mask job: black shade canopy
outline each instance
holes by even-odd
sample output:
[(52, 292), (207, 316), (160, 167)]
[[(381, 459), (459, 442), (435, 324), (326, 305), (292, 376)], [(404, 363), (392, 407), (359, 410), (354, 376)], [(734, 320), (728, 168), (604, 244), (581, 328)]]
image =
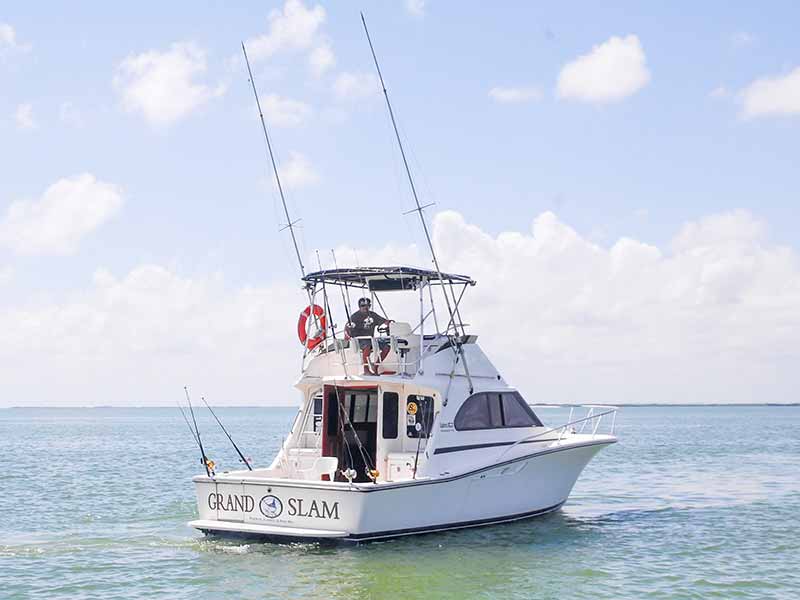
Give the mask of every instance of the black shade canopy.
[(307, 274), (302, 280), (312, 285), (322, 283), (364, 288), (375, 291), (404, 290), (416, 289), (423, 280), (432, 283), (452, 283), (473, 285), (477, 283), (468, 276), (445, 273), (439, 273), (435, 271), (411, 267), (392, 266), (394, 267), (364, 267), (323, 270)]

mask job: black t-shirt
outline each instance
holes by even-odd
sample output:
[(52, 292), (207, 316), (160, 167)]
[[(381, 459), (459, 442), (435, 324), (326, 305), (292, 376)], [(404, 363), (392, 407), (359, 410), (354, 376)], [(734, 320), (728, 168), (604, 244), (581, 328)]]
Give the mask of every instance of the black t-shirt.
[(350, 322), (352, 325), (349, 329), (351, 337), (368, 336), (373, 336), (375, 327), (380, 326), (388, 321), (376, 313), (372, 311), (363, 312), (359, 310), (350, 316)]

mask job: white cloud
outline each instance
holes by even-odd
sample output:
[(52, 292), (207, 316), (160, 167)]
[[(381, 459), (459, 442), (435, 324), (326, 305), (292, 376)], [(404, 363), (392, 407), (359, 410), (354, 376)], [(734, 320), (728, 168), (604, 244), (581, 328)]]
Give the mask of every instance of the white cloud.
[(28, 103), (24, 103), (17, 106), (15, 113), (15, 121), (18, 129), (25, 130), (31, 130), (36, 129), (38, 125), (34, 118), (32, 105)]
[(263, 100), (262, 105), (265, 118), (270, 125), (285, 127), (291, 127), (299, 125), (305, 122), (312, 114), (312, 108), (307, 104), (303, 102), (281, 97), (276, 94), (269, 94)]
[(16, 31), (10, 24), (4, 23), (0, 23), (0, 58), (16, 53), (25, 53), (30, 51), (32, 47), (30, 44), (23, 44), (18, 41)]
[(471, 273), (478, 281), (463, 310), (505, 373), (535, 401), (722, 402), (729, 401), (793, 401), (799, 381), (795, 366), (800, 355), (800, 269), (796, 252), (768, 244), (763, 225), (745, 212), (737, 211), (686, 224), (677, 234), (668, 253), (638, 240), (622, 238), (607, 249), (591, 242), (547, 212), (537, 217), (530, 233), (507, 232), (493, 238), (454, 213), (440, 213), (435, 220), (435, 240), (441, 263), (450, 271)]
[(307, 158), (298, 152), (290, 152), (288, 161), (279, 167), (279, 173), (281, 177), (281, 182), (287, 189), (306, 187), (314, 184), (319, 181), (319, 176)]
[(406, 0), (406, 8), (409, 13), (414, 16), (419, 17), (424, 16), (426, 7), (426, 0)]
[(784, 116), (800, 114), (800, 67), (797, 67), (785, 75), (760, 78), (754, 81), (741, 91), (742, 112), (745, 117)]
[(542, 99), (542, 93), (540, 89), (536, 87), (492, 87), (488, 94), (490, 98), (499, 103), (522, 103)]
[[(744, 211), (736, 211), (685, 224), (666, 250), (632, 238), (622, 238), (609, 246), (598, 246), (548, 212), (537, 216), (529, 230), (490, 235), (452, 211), (438, 214), (434, 220), (434, 241), (443, 269), (471, 274), (479, 284), (467, 291), (462, 309), (465, 319), (503, 375), (534, 402), (736, 402), (795, 401), (800, 376), (796, 367), (800, 354), (800, 265), (796, 251), (768, 243), (763, 224)], [(232, 287), (216, 274), (189, 277), (158, 265), (142, 265), (121, 276), (98, 270), (91, 287), (50, 302), (0, 308), (0, 376), (6, 392), (0, 402), (27, 403), (170, 404), (186, 383), (223, 403), (294, 403), (290, 385), (298, 374), (300, 347), (295, 338), (296, 316), (307, 300), (293, 283)], [(415, 246), (388, 244), (383, 248), (357, 249), (361, 265), (405, 263), (427, 266), (427, 256)], [(402, 320), (414, 316), (419, 308), (411, 295), (386, 294), (381, 298), (392, 316)], [(353, 248), (337, 248), (339, 266), (355, 264)], [(252, 397), (253, 388), (282, 391)], [(48, 377), (40, 377), (41, 364), (48, 364)], [(334, 302), (335, 317), (341, 322), (339, 301)]]
[(48, 187), (38, 200), (22, 200), (11, 203), (0, 225), (0, 244), (6, 245), (19, 254), (68, 254), (75, 251), (81, 239), (118, 213), (123, 203), (122, 191), (118, 186), (97, 180), (95, 176), (86, 173), (59, 180)]
[(319, 4), (309, 8), (300, 0), (287, 0), (281, 10), (272, 10), (269, 16), (269, 27), (267, 33), (247, 40), (246, 44), (248, 55), (253, 62), (267, 59), (281, 52), (307, 52), (309, 66), (314, 74), (319, 76), (335, 64), (335, 57), (330, 44), (321, 31), (326, 19), (326, 9)]
[(142, 114), (151, 124), (166, 125), (185, 117), (203, 106), (212, 99), (224, 93), (224, 86), (212, 87), (195, 79), (207, 72), (206, 52), (192, 43), (173, 43), (168, 50), (162, 52), (154, 50), (127, 57), (118, 67), (113, 81), (125, 111)]
[[(77, 404), (81, 405), (142, 404), (172, 405), (185, 384), (222, 404), (293, 403), (290, 385), (299, 372), (299, 358), (292, 350), (302, 351), (294, 333), (296, 317), (305, 300), (296, 285), (247, 286), (231, 289), (218, 274), (188, 278), (160, 265), (138, 265), (120, 278), (102, 268), (95, 273), (93, 284), (86, 290), (71, 292), (63, 300), (0, 308), (0, 328), (3, 332), (3, 342), (0, 346), (0, 376), (4, 390), (0, 404)], [(263, 388), (271, 373), (283, 393), (279, 400), (275, 394), (251, 392)]]
[(359, 73), (343, 72), (338, 76), (333, 85), (334, 94), (341, 100), (353, 100), (372, 96), (378, 93), (380, 89), (377, 77), (369, 73)]
[(314, 75), (318, 77), (322, 75), (336, 64), (335, 56), (329, 44), (323, 44), (313, 49), (308, 56), (309, 64)]
[(624, 38), (613, 36), (603, 43), (593, 47), (590, 53), (583, 55), (568, 63), (562, 68), (558, 78), (557, 92), (560, 97), (586, 102), (601, 103), (619, 101), (639, 91), (650, 81), (651, 76), (646, 64), (646, 56), (637, 35), (629, 35)]

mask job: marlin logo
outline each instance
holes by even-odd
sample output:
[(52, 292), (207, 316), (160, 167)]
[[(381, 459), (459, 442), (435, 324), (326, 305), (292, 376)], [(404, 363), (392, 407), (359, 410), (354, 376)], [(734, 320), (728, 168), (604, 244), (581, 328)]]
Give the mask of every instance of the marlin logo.
[(259, 508), (263, 515), (273, 519), (279, 516), (283, 510), (283, 506), (280, 499), (273, 495), (269, 495), (262, 497), (259, 504)]

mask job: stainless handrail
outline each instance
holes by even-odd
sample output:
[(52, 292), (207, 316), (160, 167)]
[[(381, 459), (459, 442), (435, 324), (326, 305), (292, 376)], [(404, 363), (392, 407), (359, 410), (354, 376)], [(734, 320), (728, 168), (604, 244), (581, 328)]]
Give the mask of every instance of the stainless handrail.
[[(585, 422), (590, 420), (597, 419), (599, 425), (599, 419), (608, 414), (616, 413), (619, 409), (616, 407), (607, 407), (611, 409), (602, 413), (589, 415), (589, 416), (566, 423), (550, 429), (528, 436), (521, 438), (508, 447), (500, 454), (496, 460), (498, 461), (510, 451), (521, 443), (528, 441), (562, 429), (562, 433), (559, 437), (559, 442), (566, 428), (577, 423)], [(596, 435), (596, 427), (592, 435)], [(587, 407), (592, 405), (582, 405)]]

